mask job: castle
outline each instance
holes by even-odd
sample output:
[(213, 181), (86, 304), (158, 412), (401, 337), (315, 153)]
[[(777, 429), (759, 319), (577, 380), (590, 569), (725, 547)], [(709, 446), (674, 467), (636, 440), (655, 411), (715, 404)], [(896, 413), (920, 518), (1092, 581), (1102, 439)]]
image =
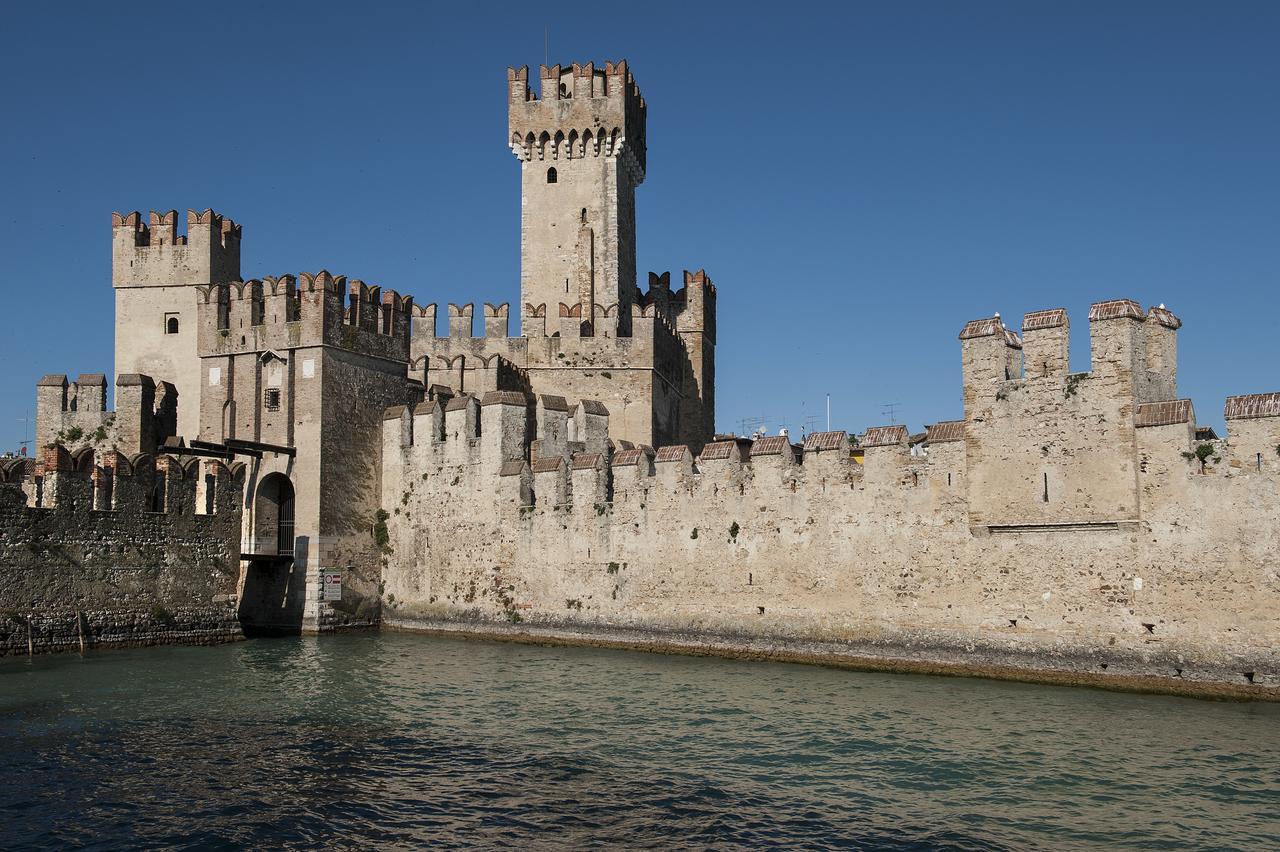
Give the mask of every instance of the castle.
[[(2, 473), (26, 493), (4, 508), (19, 526), (47, 523), (49, 512), (94, 511), (96, 524), (113, 517), (127, 539), (129, 518), (148, 517), (147, 536), (170, 536), (194, 553), (221, 554), (216, 595), (245, 629), (321, 631), (354, 624), (1088, 681), (1119, 678), (1171, 690), (1183, 684), (1280, 694), (1280, 392), (1227, 399), (1225, 440), (1197, 426), (1191, 401), (1177, 397), (1177, 333), (1182, 321), (1163, 305), (1146, 309), (1127, 299), (1098, 302), (1089, 310), (1089, 371), (1072, 372), (1068, 363), (1069, 319), (1062, 308), (1024, 316), (1019, 335), (996, 316), (965, 323), (959, 334), (964, 398), (957, 419), (930, 425), (921, 441), (899, 425), (808, 435), (800, 445), (783, 436), (754, 439), (716, 435), (713, 422), (716, 288), (701, 270), (673, 293), (666, 273), (636, 286), (634, 192), (646, 174), (645, 102), (625, 62), (542, 67), (540, 93), (530, 90), (527, 69), (508, 69), (509, 143), (521, 166), (521, 336), (510, 336), (508, 305), (485, 305), (478, 335), (471, 305), (449, 305), (447, 333), (437, 334), (435, 305), (327, 272), (240, 280), (241, 226), (210, 211), (187, 213), (187, 234), (179, 237), (175, 212), (113, 216), (113, 282), (116, 288), (116, 411), (106, 411), (105, 377), (46, 376), (38, 386), (38, 463), (9, 465)], [(329, 596), (327, 577), (343, 573), (339, 596)], [(155, 532), (155, 516), (186, 514)]]

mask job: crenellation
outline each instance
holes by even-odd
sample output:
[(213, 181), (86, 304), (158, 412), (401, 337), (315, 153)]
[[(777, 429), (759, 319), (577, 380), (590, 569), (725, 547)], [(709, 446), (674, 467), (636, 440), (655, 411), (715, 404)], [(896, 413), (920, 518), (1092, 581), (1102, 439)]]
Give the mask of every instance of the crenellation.
[(507, 338), (509, 325), (509, 303), (504, 303), (497, 305), (485, 303), (483, 307), (485, 324), (485, 338)]
[(460, 305), (450, 303), (448, 307), (449, 331), (449, 338), (469, 338), (473, 336), (472, 332), (474, 305), (469, 303)]
[[(1031, 659), (1088, 672), (1102, 655), (1138, 668), (1176, 657), (1227, 665), (1280, 679), (1278, 593), (1268, 568), (1280, 558), (1280, 394), (1228, 399), (1226, 439), (1197, 427), (1192, 403), (1176, 395), (1176, 314), (1122, 299), (1090, 308), (1091, 369), (1071, 373), (1068, 313), (1061, 307), (1027, 313), (1017, 334), (998, 314), (967, 323), (960, 334), (962, 416), (914, 434), (902, 424), (808, 434), (799, 446), (786, 433), (750, 440), (714, 430), (717, 288), (704, 270), (684, 270), (678, 291), (665, 271), (636, 282), (635, 190), (645, 178), (645, 104), (625, 62), (544, 66), (535, 96), (526, 69), (508, 69), (509, 138), (521, 179), (520, 331), (512, 337), (509, 304), (483, 303), (484, 331), (475, 328), (473, 304), (445, 303), (449, 325), (437, 332), (437, 304), (330, 272), (241, 278), (239, 225), (211, 211), (189, 211), (184, 235), (176, 211), (113, 215), (113, 280), (117, 301), (116, 411), (107, 411), (102, 377), (49, 375), (38, 384), (40, 457), (0, 466), (5, 510), (26, 512), (24, 523), (58, 516), (180, 542), (188, 522), (221, 529), (219, 559), (243, 555), (236, 593), (244, 622), (271, 629), (326, 631), (340, 626), (450, 624), (464, 630), (565, 630), (593, 637), (621, 627), (654, 636), (689, 635), (733, 648), (813, 643), (914, 660)], [(322, 600), (323, 571), (342, 569), (342, 601)]]
[(535, 505), (545, 511), (566, 504), (569, 499), (567, 465), (562, 455), (536, 457), (530, 466), (532, 477), (532, 488)]
[(609, 474), (610, 470), (604, 453), (580, 451), (574, 453), (570, 463), (569, 494), (576, 511), (582, 513), (602, 514), (604, 505), (611, 501)]
[(1061, 379), (1069, 373), (1069, 322), (1065, 309), (1058, 308), (1027, 313), (1024, 317), (1022, 329), (1024, 376), (1028, 381), (1043, 379)]

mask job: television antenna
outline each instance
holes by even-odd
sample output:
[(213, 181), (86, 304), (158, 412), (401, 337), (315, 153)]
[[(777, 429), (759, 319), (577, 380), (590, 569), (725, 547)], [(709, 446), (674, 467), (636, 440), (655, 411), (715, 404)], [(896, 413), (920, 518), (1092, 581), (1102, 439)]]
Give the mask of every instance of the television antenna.
[(897, 425), (897, 410), (901, 404), (895, 402), (882, 405), (882, 416), (889, 418), (889, 425)]
[(25, 417), (16, 419), (24, 424), (24, 438), (20, 443), (20, 448), (24, 450), (23, 455), (25, 455), (25, 450), (32, 442), (30, 436), (30, 429), (33, 422), (30, 415), (29, 408)]
[(746, 437), (759, 437), (764, 435), (767, 431), (766, 424), (772, 418), (762, 415), (758, 417), (744, 417), (739, 421), (740, 435)]

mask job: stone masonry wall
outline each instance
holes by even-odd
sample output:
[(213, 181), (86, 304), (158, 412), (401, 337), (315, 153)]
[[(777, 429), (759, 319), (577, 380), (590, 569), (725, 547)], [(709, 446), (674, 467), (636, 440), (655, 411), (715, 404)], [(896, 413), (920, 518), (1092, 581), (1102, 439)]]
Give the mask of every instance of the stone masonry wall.
[(151, 512), (131, 501), (146, 499), (142, 489), (133, 489), (122, 474), (115, 482), (116, 509), (93, 509), (95, 499), (102, 501), (101, 476), (43, 469), (44, 498), (52, 507), (31, 507), (21, 487), (0, 484), (0, 655), (172, 643), (200, 644), (232, 641), (242, 637), (236, 610), (240, 517), (232, 481), (223, 467), (216, 477), (215, 513), (197, 514), (197, 482), (173, 471), (167, 512)]
[[(521, 631), (593, 639), (624, 637), (629, 644), (694, 648), (781, 649), (833, 658), (926, 662), (963, 670), (1013, 669), (1032, 677), (1051, 671), (1110, 681), (1147, 678), (1172, 689), (1210, 685), (1280, 693), (1280, 536), (1280, 417), (1242, 403), (1223, 450), (1202, 469), (1194, 456), (1194, 417), (1186, 401), (1143, 403), (1114, 386), (1123, 380), (1102, 357), (1088, 376), (1072, 380), (1066, 370), (1023, 376), (1020, 356), (990, 385), (991, 401), (970, 405), (988, 386), (966, 387), (966, 420), (937, 426), (926, 457), (909, 453), (903, 428), (868, 430), (863, 465), (851, 462), (843, 434), (816, 435), (802, 454), (778, 438), (708, 445), (699, 461), (681, 447), (615, 452), (609, 465), (584, 448), (566, 447), (564, 458), (527, 457), (526, 409), (496, 395), (477, 409), (477, 426), (455, 419), (434, 430), (428, 416), (398, 412), (383, 424), (383, 506), (391, 514), (384, 625), (490, 633)], [(1043, 443), (1053, 439), (1073, 492), (1043, 500)], [(1017, 392), (996, 401), (997, 385), (1024, 381)], [(1016, 496), (1026, 475), (1042, 487)], [(1250, 455), (1234, 459), (1237, 430)], [(1143, 377), (1140, 394), (1161, 383)], [(1102, 345), (1116, 332), (1104, 322)], [(1034, 476), (1016, 469), (1021, 458)]]

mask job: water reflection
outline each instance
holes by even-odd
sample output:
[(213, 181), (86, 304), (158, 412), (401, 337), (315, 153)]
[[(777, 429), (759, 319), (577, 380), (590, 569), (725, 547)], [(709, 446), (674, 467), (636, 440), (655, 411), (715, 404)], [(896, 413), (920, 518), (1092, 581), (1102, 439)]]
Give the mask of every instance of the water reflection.
[(1280, 836), (1280, 708), (971, 680), (832, 671), (820, 668), (446, 640), (394, 635), (262, 640), (217, 648), (174, 648), (0, 661), (0, 807), (6, 813), (0, 843), (5, 848), (82, 844), (196, 847), (346, 845), (690, 846), (787, 845), (966, 849), (1151, 845), (1165, 848), (1256, 847), (1259, 838)]

